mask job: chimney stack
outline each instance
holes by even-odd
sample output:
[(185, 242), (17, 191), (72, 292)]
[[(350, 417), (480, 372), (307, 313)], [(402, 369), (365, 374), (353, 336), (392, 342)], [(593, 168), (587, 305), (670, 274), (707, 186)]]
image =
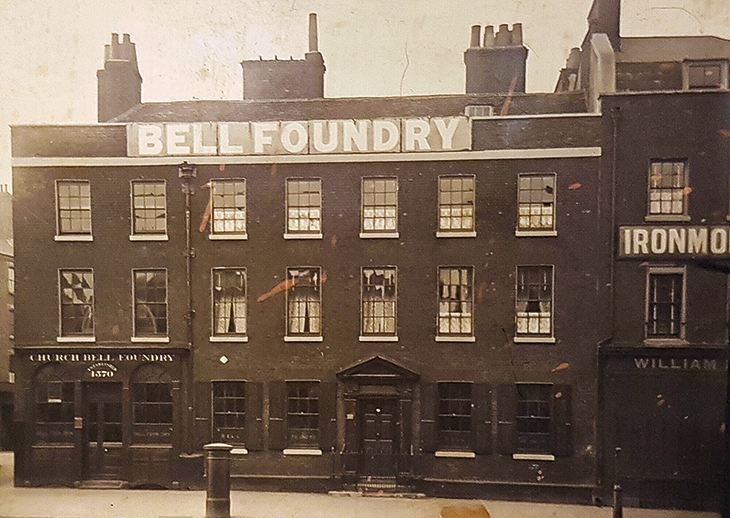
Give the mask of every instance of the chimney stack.
[(514, 92), (521, 93), (525, 91), (527, 48), (523, 45), (522, 23), (515, 23), (510, 31), (508, 24), (501, 24), (495, 36), (494, 26), (490, 25), (485, 28), (483, 41), (483, 45), (479, 47), (480, 26), (473, 26), (471, 30), (471, 39), (470, 46), (465, 52), (464, 57), (466, 68), (466, 93), (507, 93), (513, 81), (515, 82)]
[(131, 42), (130, 34), (124, 34), (121, 43), (118, 34), (112, 33), (111, 45), (105, 45), (105, 55), (104, 68), (97, 71), (98, 89), (98, 122), (106, 122), (120, 115), (135, 106), (141, 103), (141, 92), (142, 78), (138, 69), (135, 44)]
[(309, 13), (309, 49), (303, 60), (278, 60), (276, 56), (271, 60), (265, 60), (261, 57), (257, 60), (246, 60), (241, 63), (243, 75), (243, 100), (307, 99), (324, 98), (324, 75), (325, 69), (323, 57), (318, 48), (318, 40), (317, 17), (316, 13)]

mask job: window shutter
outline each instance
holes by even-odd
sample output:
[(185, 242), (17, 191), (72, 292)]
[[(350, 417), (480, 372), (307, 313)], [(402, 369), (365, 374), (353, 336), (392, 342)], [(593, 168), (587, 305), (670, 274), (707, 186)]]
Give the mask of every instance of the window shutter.
[(212, 394), (212, 387), (210, 382), (199, 382), (194, 383), (195, 397), (195, 405), (196, 409), (195, 416), (195, 426), (196, 448), (201, 451), (203, 445), (211, 442), (212, 424), (211, 426), (212, 412), (211, 404)]
[(498, 386), (497, 395), (498, 433), (498, 453), (502, 455), (511, 455), (515, 453), (516, 439), (516, 405), (517, 399), (516, 386), (513, 384), (504, 384)]
[(276, 450), (282, 450), (286, 448), (286, 385), (285, 381), (273, 381), (269, 383), (269, 449)]
[(432, 452), (436, 451), (437, 445), (437, 407), (438, 403), (437, 396), (437, 390), (438, 388), (436, 383), (426, 383), (422, 385), (421, 400), (421, 449), (425, 452)]
[(570, 457), (573, 453), (571, 417), (572, 419), (571, 402), (571, 386), (567, 385), (557, 384), (553, 386), (552, 399), (552, 432), (553, 452), (555, 456)]
[(482, 454), (490, 454), (492, 438), (491, 433), (492, 411), (492, 391), (489, 385), (481, 383), (475, 383), (472, 387), (472, 448), (475, 453)]
[(320, 449), (325, 453), (330, 452), (335, 445), (336, 427), (336, 382), (320, 382), (319, 401), (319, 435)]
[(263, 404), (262, 399), (263, 383), (259, 382), (246, 382), (245, 387), (245, 404), (246, 448), (253, 451), (263, 449), (263, 444), (262, 408)]

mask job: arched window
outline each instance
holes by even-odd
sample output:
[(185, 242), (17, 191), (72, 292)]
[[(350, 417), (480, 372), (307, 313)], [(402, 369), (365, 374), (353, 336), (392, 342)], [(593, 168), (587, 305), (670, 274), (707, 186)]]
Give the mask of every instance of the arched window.
[(152, 363), (140, 366), (133, 374), (131, 380), (132, 403), (133, 409), (133, 442), (149, 444), (172, 444), (173, 409), (172, 383), (168, 373), (161, 365)]
[(59, 364), (55, 363), (45, 365), (38, 370), (34, 379), (35, 427), (34, 444), (62, 443), (73, 443), (74, 411), (74, 382), (69, 380), (65, 368)]

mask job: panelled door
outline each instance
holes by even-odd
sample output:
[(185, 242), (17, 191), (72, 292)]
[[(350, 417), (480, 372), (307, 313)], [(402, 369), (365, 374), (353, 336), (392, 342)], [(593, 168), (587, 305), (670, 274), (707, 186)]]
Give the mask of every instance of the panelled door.
[(85, 479), (120, 479), (122, 474), (122, 383), (87, 383), (84, 387), (85, 410), (84, 415), (85, 441)]
[(360, 436), (362, 440), (360, 454), (360, 477), (395, 477), (397, 473), (397, 458), (398, 448), (397, 425), (397, 400), (393, 398), (379, 398), (375, 399), (362, 399), (357, 402), (361, 407), (361, 432)]

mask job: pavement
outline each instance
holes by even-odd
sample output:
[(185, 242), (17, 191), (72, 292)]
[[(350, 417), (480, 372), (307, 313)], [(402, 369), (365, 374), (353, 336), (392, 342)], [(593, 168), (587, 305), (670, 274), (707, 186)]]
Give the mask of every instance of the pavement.
[[(612, 509), (607, 507), (499, 501), (429, 498), (411, 498), (380, 496), (362, 496), (350, 493), (325, 494), (231, 491), (231, 516), (235, 518), (513, 518), (612, 518)], [(48, 488), (15, 488), (12, 483), (13, 457), (12, 452), (0, 452), (0, 517), (55, 518), (205, 518), (206, 491), (168, 490), (127, 490)], [(719, 513), (623, 508), (623, 518), (719, 518)]]

